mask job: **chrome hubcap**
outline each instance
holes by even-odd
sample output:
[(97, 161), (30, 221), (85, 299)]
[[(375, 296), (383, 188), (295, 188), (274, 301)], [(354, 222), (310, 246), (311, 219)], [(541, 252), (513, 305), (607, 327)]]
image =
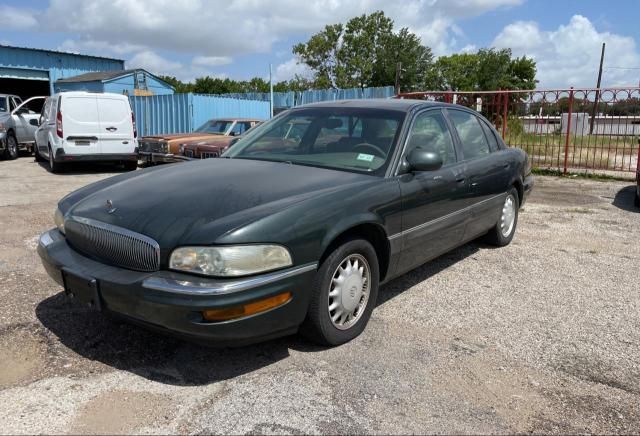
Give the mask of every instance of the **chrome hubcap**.
[(17, 150), (17, 143), (13, 136), (9, 136), (8, 145), (9, 150), (11, 154), (16, 154)]
[(504, 237), (508, 237), (511, 233), (513, 229), (515, 222), (516, 211), (515, 206), (515, 198), (511, 194), (506, 197), (502, 210), (500, 222), (501, 233)]
[(345, 330), (351, 327), (359, 320), (367, 305), (370, 287), (370, 269), (368, 263), (364, 257), (358, 254), (353, 254), (345, 258), (334, 272), (330, 286), (328, 301), (328, 309), (330, 318), (334, 326), (341, 330)]

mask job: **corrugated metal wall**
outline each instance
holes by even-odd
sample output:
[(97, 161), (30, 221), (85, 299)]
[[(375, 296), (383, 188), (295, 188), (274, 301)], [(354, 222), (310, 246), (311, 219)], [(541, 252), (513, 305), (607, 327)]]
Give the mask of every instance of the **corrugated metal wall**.
[[(340, 89), (311, 90), (300, 92), (274, 92), (274, 108), (289, 108), (303, 104), (326, 101), (354, 99), (389, 98), (394, 96), (394, 86), (386, 87)], [(244, 94), (224, 94), (223, 97), (229, 97), (243, 99), (266, 101), (270, 101), (270, 93), (246, 93)]]
[(176, 94), (145, 97), (139, 96), (131, 96), (130, 101), (132, 109), (135, 114), (138, 131), (141, 136), (172, 133), (190, 132), (211, 118), (235, 117), (268, 119), (270, 115), (270, 108), (268, 102), (259, 101), (243, 100), (198, 94)]

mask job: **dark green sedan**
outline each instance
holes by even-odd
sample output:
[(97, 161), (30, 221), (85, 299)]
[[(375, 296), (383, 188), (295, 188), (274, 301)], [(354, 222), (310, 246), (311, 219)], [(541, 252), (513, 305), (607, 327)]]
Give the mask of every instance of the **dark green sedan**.
[(500, 247), (509, 244), (515, 234), (519, 210), (534, 185), (527, 156), (521, 149), (507, 148), (491, 124), (478, 113), (458, 106), (409, 99), (341, 101), (303, 106), (287, 111), (250, 132), (220, 158), (132, 172), (94, 183), (62, 198), (55, 213), (56, 227), (40, 236), (38, 251), (50, 276), (64, 288), (66, 294), (80, 303), (162, 331), (215, 344), (237, 345), (299, 332), (320, 344), (337, 345), (353, 339), (363, 331), (375, 306), (379, 285), (479, 236)]

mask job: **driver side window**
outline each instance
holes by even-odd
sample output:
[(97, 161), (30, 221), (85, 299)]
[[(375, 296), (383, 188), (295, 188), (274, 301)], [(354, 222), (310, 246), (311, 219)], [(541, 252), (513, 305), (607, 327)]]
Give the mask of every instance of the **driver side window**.
[(444, 165), (455, 163), (456, 159), (455, 149), (452, 137), (444, 118), (440, 111), (428, 111), (417, 116), (411, 128), (407, 143), (406, 154), (410, 153), (414, 148), (419, 147), (438, 153), (441, 157)]

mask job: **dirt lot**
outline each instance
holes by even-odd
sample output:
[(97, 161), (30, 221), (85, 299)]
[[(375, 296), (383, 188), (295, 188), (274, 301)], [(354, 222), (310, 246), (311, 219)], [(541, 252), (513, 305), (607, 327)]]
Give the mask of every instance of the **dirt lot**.
[(498, 249), (471, 243), (383, 287), (376, 308), (365, 334), (349, 344), (329, 350), (311, 346), (295, 336), (241, 349), (208, 349), (170, 339), (86, 311), (67, 302), (56, 284), (46, 275), (35, 252), (38, 234), (52, 226), (52, 214), (57, 200), (71, 190), (114, 173), (107, 167), (85, 167), (73, 173), (53, 175), (27, 157), (0, 165), (0, 433), (203, 433), (510, 433), (514, 432), (593, 433), (640, 433), (640, 215), (633, 207), (631, 182), (602, 182), (538, 177), (535, 192), (522, 213), (516, 237), (509, 247)]

